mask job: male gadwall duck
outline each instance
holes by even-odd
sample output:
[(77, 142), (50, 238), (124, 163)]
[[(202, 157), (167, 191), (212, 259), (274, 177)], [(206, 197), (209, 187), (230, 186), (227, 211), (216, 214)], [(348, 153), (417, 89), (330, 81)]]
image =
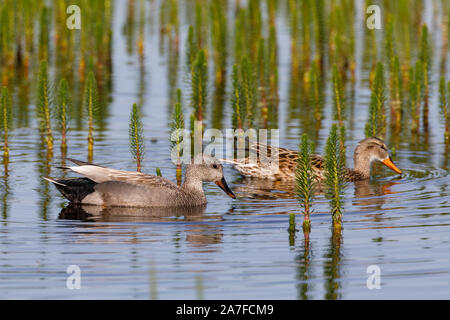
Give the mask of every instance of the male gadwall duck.
[(72, 203), (106, 206), (139, 207), (187, 207), (205, 205), (207, 201), (202, 186), (202, 181), (214, 181), (229, 197), (236, 198), (228, 186), (223, 175), (223, 167), (217, 160), (209, 156), (200, 154), (196, 156), (192, 164), (187, 165), (183, 184), (179, 186), (167, 179), (154, 175), (137, 172), (117, 170), (71, 159), (67, 159), (78, 165), (64, 168), (69, 169), (84, 176), (86, 178), (65, 179), (55, 180), (45, 177), (43, 178), (53, 183), (62, 194)]
[[(278, 166), (272, 161), (260, 161), (263, 156), (259, 151), (262, 145), (254, 142), (249, 145), (249, 151), (257, 154), (259, 159), (255, 162), (247, 158), (231, 160), (227, 159), (222, 160), (233, 164), (235, 169), (243, 176), (250, 177), (274, 180), (295, 180), (296, 175), (295, 173), (298, 155), (298, 151), (282, 148), (274, 148), (267, 145), (267, 154), (278, 153)], [(386, 145), (382, 140), (375, 137), (371, 137), (360, 141), (357, 146), (354, 152), (354, 169), (346, 168), (345, 177), (346, 181), (356, 181), (370, 179), (371, 165), (374, 161), (379, 161), (399, 174), (403, 172), (395, 166), (390, 156)], [(314, 154), (311, 158), (312, 168), (318, 180), (322, 180), (325, 176), (325, 171), (324, 160), (320, 155)]]

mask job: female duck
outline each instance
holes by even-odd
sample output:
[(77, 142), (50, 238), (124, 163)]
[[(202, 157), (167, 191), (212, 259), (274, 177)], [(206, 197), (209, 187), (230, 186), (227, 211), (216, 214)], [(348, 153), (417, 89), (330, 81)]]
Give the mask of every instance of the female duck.
[[(259, 158), (258, 162), (250, 161), (249, 158), (233, 160), (223, 160), (233, 164), (235, 169), (239, 171), (243, 176), (275, 180), (295, 180), (295, 174), (298, 156), (298, 152), (293, 150), (282, 148), (272, 148), (267, 145), (267, 154), (272, 154), (278, 152), (278, 165), (270, 161), (261, 161), (262, 154), (259, 151), (262, 146), (257, 143), (251, 143), (248, 151), (257, 153)], [(371, 137), (360, 141), (357, 146), (354, 152), (354, 169), (347, 168), (345, 174), (346, 181), (356, 181), (370, 179), (371, 166), (374, 161), (379, 161), (391, 169), (400, 174), (401, 172), (392, 161), (385, 143), (381, 140), (375, 137)], [(319, 155), (313, 155), (311, 158), (312, 168), (318, 179), (321, 180), (325, 178), (325, 172), (324, 159)]]
[(202, 181), (214, 181), (229, 197), (236, 198), (228, 186), (223, 175), (223, 166), (211, 157), (205, 155), (201, 161), (198, 155), (194, 163), (187, 165), (183, 184), (179, 186), (169, 180), (162, 177), (137, 172), (117, 170), (75, 160), (67, 159), (78, 165), (66, 168), (84, 176), (85, 178), (53, 180), (47, 177), (43, 178), (55, 184), (58, 190), (72, 203), (105, 206), (144, 207), (187, 207), (205, 205), (207, 201), (202, 186)]

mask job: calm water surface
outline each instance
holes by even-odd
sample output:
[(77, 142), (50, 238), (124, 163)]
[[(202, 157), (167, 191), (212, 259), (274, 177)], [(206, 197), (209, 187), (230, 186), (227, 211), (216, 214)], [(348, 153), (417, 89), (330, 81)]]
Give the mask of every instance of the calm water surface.
[[(133, 210), (103, 210), (91, 207), (76, 210), (67, 206), (67, 202), (52, 185), (40, 178), (45, 175), (56, 177), (66, 174), (55, 168), (62, 163), (57, 148), (50, 164), (46, 165), (46, 154), (40, 146), (36, 123), (14, 130), (11, 140), (11, 161), (8, 175), (2, 174), (0, 233), (0, 298), (39, 299), (250, 299), (353, 299), (417, 299), (450, 299), (450, 179), (447, 168), (449, 152), (442, 143), (443, 129), (438, 117), (436, 88), (433, 88), (430, 114), (431, 130), (427, 141), (412, 145), (409, 137), (399, 137), (394, 161), (405, 173), (400, 177), (380, 166), (373, 181), (347, 185), (345, 190), (344, 227), (340, 240), (333, 237), (328, 203), (322, 194), (318, 195), (312, 218), (312, 231), (308, 241), (298, 232), (295, 239), (289, 239), (288, 229), (289, 212), (301, 213), (290, 185), (244, 180), (228, 165), (224, 174), (239, 199), (232, 200), (213, 184), (204, 184), (208, 200), (207, 208), (186, 212), (137, 212)], [(120, 32), (125, 20), (125, 2), (117, 1), (114, 17), (113, 89), (106, 130), (96, 140), (94, 162), (115, 168), (132, 170), (134, 166), (128, 148), (128, 119), (130, 106), (140, 98), (144, 101), (144, 121), (147, 140), (147, 156), (143, 171), (153, 173), (159, 166), (164, 176), (175, 180), (175, 167), (170, 161), (168, 138), (170, 115), (168, 104), (168, 61), (158, 50), (158, 33), (150, 28), (146, 43), (147, 51), (144, 74), (145, 84), (140, 86), (137, 56), (127, 54), (124, 35)], [(298, 114), (288, 111), (289, 89), (289, 44), (287, 26), (282, 19), (278, 25), (280, 61), (280, 145), (295, 149), (302, 129)], [(358, 81), (352, 103), (353, 113), (348, 134), (348, 163), (352, 165), (351, 154), (358, 141), (363, 138), (369, 98), (368, 70), (360, 63), (357, 68)], [(69, 157), (86, 159), (86, 131), (72, 130), (69, 136)], [(67, 290), (68, 265), (78, 265), (81, 270), (81, 290)], [(381, 271), (381, 290), (369, 290), (366, 285), (369, 265), (377, 265)], [(321, 153), (331, 123), (330, 111), (327, 111), (318, 146)], [(230, 115), (227, 107), (223, 125), (228, 128)], [(187, 25), (182, 23), (182, 44), (186, 37)], [(331, 95), (327, 102), (327, 110), (331, 108)]]

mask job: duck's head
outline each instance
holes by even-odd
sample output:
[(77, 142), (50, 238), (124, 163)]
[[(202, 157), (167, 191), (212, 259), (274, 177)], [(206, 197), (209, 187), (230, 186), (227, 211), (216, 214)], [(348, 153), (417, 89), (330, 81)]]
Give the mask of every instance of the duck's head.
[(400, 174), (403, 172), (393, 163), (389, 153), (388, 149), (386, 145), (382, 140), (375, 137), (369, 137), (359, 142), (355, 150), (354, 157), (355, 169), (360, 171), (364, 173), (368, 170), (370, 170), (370, 166), (372, 162), (376, 161), (380, 161), (389, 168)]
[(228, 186), (224, 177), (222, 164), (215, 158), (211, 156), (204, 154), (198, 154), (194, 159), (193, 163), (189, 167), (190, 174), (196, 177), (202, 181), (209, 181), (214, 182), (229, 196), (234, 199), (237, 198), (232, 191)]

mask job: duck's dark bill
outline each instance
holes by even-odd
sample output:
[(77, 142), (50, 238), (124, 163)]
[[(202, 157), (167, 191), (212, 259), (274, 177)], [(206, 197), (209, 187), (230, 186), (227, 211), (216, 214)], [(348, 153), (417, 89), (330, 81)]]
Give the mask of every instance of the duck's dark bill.
[(384, 160), (383, 161), (384, 164), (391, 169), (400, 174), (402, 173), (402, 171), (396, 167), (396, 166), (392, 161), (390, 157)]
[(225, 180), (225, 178), (223, 178), (219, 181), (214, 182), (229, 196), (234, 199), (237, 198), (228, 186)]

